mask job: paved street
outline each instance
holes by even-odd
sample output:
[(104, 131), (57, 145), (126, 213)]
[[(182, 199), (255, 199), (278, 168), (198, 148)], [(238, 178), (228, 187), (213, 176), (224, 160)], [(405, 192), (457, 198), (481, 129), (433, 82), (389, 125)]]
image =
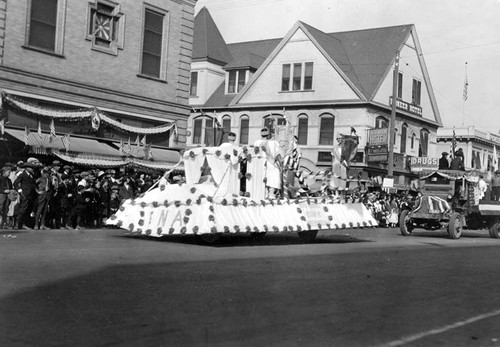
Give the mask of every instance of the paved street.
[(125, 235), (121, 230), (109, 230), (0, 232), (0, 346), (179, 346), (241, 346), (399, 346), (500, 346), (500, 300), (497, 292), (500, 287), (500, 277), (497, 273), (500, 260), (500, 241), (491, 239), (486, 231), (464, 232), (460, 240), (454, 241), (447, 238), (445, 233), (417, 231), (413, 237), (402, 237), (396, 229), (363, 229), (320, 233), (315, 243), (305, 244), (294, 234), (269, 234), (262, 240), (254, 240), (247, 236), (229, 236), (214, 245), (206, 245), (193, 238), (142, 239)]

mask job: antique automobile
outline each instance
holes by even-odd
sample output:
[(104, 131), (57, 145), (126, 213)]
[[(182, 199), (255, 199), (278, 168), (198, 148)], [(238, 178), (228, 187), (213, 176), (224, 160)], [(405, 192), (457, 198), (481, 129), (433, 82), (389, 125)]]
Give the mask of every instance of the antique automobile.
[(449, 170), (439, 170), (428, 174), (420, 178), (421, 182), (421, 191), (412, 208), (403, 210), (399, 218), (400, 226), (400, 231), (403, 236), (409, 236), (415, 228), (422, 228), (427, 230), (446, 229), (449, 237), (453, 239), (459, 239), (464, 229), (488, 229), (492, 238), (500, 238), (500, 202), (489, 200), (489, 193), (481, 198), (478, 186), (479, 174), (473, 171), (469, 172)]

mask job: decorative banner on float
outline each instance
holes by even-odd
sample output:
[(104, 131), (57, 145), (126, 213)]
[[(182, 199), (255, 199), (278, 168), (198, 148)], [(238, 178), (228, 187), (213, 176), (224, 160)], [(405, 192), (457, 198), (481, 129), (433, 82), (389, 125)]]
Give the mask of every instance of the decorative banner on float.
[(429, 170), (437, 170), (439, 165), (439, 159), (437, 158), (423, 157), (412, 157), (410, 161), (410, 168), (412, 172), (419, 172)]

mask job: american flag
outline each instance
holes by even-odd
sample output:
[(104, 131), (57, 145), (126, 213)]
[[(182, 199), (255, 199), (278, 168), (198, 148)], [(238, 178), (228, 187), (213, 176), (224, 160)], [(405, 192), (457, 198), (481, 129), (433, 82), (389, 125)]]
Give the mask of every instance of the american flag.
[(54, 138), (56, 137), (56, 133), (54, 121), (52, 118), (50, 125), (50, 139), (51, 143), (53, 139)]
[(29, 145), (29, 139), (28, 139), (30, 132), (28, 128), (26, 127), (28, 126), (25, 126), (24, 139), (24, 141), (25, 145)]
[(38, 121), (38, 130), (37, 132), (40, 139), (44, 138), (43, 137), (43, 135), (41, 127), (41, 123), (42, 122)]
[(120, 140), (119, 151), (121, 155), (124, 155), (125, 153), (124, 149), (124, 145), (123, 140)]
[(65, 134), (61, 139), (62, 142), (66, 152), (70, 150), (70, 136), (69, 134)]

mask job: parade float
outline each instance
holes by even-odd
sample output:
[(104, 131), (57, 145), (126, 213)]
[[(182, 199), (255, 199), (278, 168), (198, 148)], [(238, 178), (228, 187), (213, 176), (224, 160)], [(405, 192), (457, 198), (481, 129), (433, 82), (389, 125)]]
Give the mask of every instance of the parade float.
[[(210, 243), (224, 234), (246, 233), (259, 237), (269, 233), (298, 233), (299, 237), (309, 241), (314, 239), (319, 231), (331, 231), (342, 229), (377, 226), (377, 222), (361, 202), (345, 202), (341, 194), (314, 196), (295, 194), (299, 189), (292, 189), (302, 177), (296, 171), (299, 158), (293, 138), (285, 135), (282, 141), (261, 139), (252, 146), (240, 147), (231, 142), (215, 147), (201, 147), (185, 150), (182, 159), (185, 175), (182, 180), (172, 184), (164, 178), (151, 190), (135, 199), (130, 199), (123, 202), (119, 210), (106, 223), (122, 228), (136, 235), (146, 235), (152, 237), (162, 237), (168, 235), (197, 235)], [(349, 159), (339, 146), (337, 159), (332, 168), (332, 173), (346, 171), (342, 163)], [(331, 184), (343, 179), (334, 173)]]

